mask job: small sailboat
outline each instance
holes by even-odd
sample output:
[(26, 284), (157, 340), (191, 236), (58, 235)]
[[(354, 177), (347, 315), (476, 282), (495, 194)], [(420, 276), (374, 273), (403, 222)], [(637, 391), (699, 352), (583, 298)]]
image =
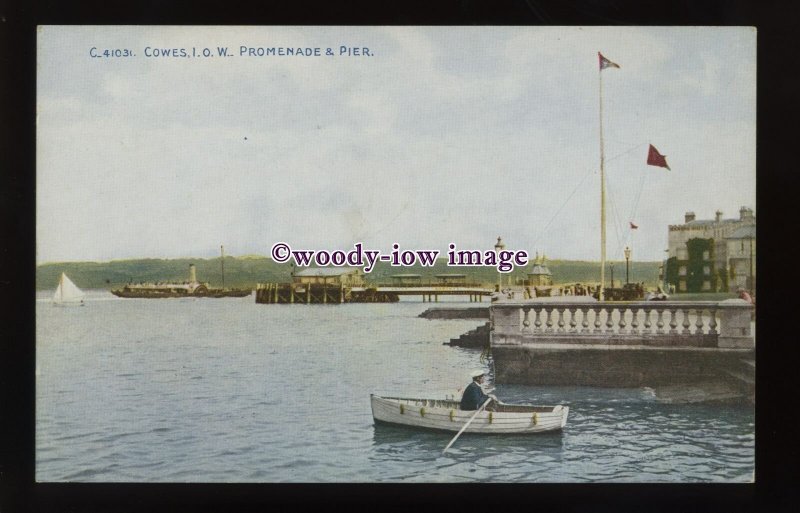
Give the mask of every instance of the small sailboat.
[(62, 273), (59, 282), (58, 286), (52, 298), (54, 305), (63, 306), (76, 305), (83, 306), (84, 304), (85, 293), (70, 280), (65, 273)]

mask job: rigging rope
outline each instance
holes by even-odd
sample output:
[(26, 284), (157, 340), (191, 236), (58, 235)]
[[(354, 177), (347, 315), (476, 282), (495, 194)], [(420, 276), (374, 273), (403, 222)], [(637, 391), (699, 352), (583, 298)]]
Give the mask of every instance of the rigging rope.
[[(609, 182), (609, 202), (611, 203), (615, 221), (615, 230), (617, 237), (617, 249), (611, 254), (618, 257), (622, 256), (622, 247), (629, 241), (630, 235), (630, 230), (628, 230), (628, 236), (624, 238), (620, 236), (620, 232), (624, 232), (624, 221), (620, 221), (618, 210), (611, 194)], [(630, 213), (629, 220), (631, 220), (635, 217), (642, 192), (646, 173), (643, 173), (640, 178), (639, 189), (635, 197), (633, 205)], [(648, 144), (647, 141), (634, 146), (622, 153), (616, 155), (607, 161), (613, 160), (620, 157), (628, 154)]]
[[(596, 171), (590, 169), (583, 177), (541, 231), (535, 240), (533, 247), (536, 248), (553, 222), (582, 185), (588, 176)], [(646, 141), (635, 145), (623, 152), (606, 159), (606, 163), (629, 154), (638, 149), (648, 144)], [(620, 243), (619, 226), (619, 218), (616, 212), (616, 208), (614, 204), (609, 190), (609, 199), (612, 204), (612, 208), (618, 223), (614, 226), (617, 234), (617, 242)], [(643, 181), (642, 179), (633, 212), (630, 214), (632, 219), (642, 191)], [(621, 245), (616, 252), (619, 253)], [(608, 177), (608, 172), (605, 176)], [(608, 184), (608, 178), (606, 180)]]
[[(642, 173), (640, 180), (639, 189), (635, 198), (634, 202), (629, 219), (631, 223), (635, 216), (643, 189), (644, 184), (647, 174), (648, 173)], [(617, 249), (617, 254), (620, 254), (622, 247), (623, 243), (628, 244), (629, 246), (630, 242), (632, 233), (632, 227), (627, 232), (628, 234), (624, 242), (620, 242), (619, 246)]]
[(548, 229), (552, 223), (560, 213), (575, 193), (585, 181), (588, 176), (594, 172), (590, 170), (588, 173), (586, 173), (567, 198), (557, 210), (545, 226), (540, 232), (539, 236), (535, 239), (534, 248), (538, 247), (539, 242), (546, 233)]

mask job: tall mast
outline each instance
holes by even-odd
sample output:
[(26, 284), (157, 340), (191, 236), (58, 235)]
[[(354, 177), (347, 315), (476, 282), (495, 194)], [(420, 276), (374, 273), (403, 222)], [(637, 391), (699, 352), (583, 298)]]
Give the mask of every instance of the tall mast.
[(220, 245), (221, 251), (221, 263), (222, 283), (222, 288), (224, 289), (224, 262), (224, 246)]
[(603, 127), (603, 98), (602, 65), (599, 70), (599, 102), (600, 124), (600, 170), (601, 192), (601, 214), (600, 218), (601, 222), (601, 258), (600, 281), (598, 300), (603, 301), (604, 297), (605, 270), (606, 250), (606, 230), (605, 207), (605, 190), (604, 167), (604, 150)]
[(600, 169), (601, 191), (601, 263), (600, 282), (598, 298), (601, 301), (605, 300), (604, 293), (605, 272), (606, 250), (606, 226), (605, 203), (604, 143), (603, 132), (603, 92), (602, 71), (607, 67), (619, 68), (620, 66), (604, 57), (598, 51), (599, 65), (599, 102), (600, 124)]

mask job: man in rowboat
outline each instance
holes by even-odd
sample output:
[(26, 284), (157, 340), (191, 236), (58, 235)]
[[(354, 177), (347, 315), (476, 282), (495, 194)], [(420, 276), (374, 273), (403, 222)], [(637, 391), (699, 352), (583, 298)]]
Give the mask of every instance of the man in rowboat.
[(480, 386), (484, 380), (485, 372), (481, 370), (474, 370), (471, 374), (473, 380), (466, 388), (462, 396), (459, 408), (462, 410), (476, 410), (486, 401), (491, 398), (496, 404), (497, 398), (493, 395), (486, 395)]

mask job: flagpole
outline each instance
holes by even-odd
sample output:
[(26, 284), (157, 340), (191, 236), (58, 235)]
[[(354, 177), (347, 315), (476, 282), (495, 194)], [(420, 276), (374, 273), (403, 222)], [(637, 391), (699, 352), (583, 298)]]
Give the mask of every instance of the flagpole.
[(602, 66), (599, 66), (599, 101), (600, 123), (600, 170), (601, 192), (601, 257), (600, 284), (598, 296), (599, 302), (604, 300), (605, 267), (606, 255), (606, 230), (605, 207), (605, 189), (604, 166), (604, 150), (603, 127), (603, 93), (602, 70)]

